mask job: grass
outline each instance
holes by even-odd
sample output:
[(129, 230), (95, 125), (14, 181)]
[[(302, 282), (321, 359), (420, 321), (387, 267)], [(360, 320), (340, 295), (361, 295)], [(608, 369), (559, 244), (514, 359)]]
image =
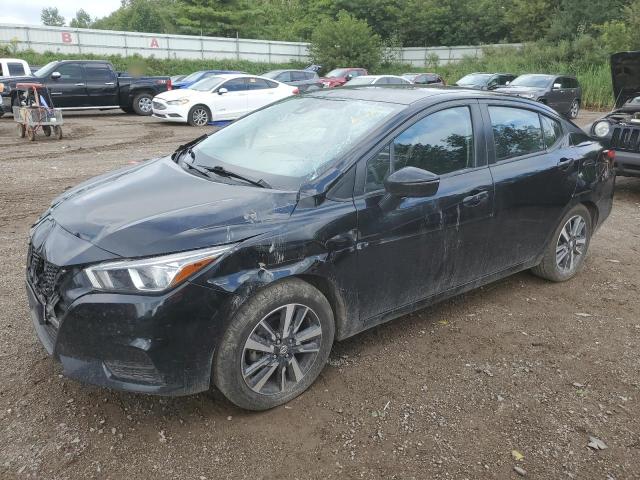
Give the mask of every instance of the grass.
[[(467, 57), (456, 63), (440, 65), (433, 61), (428, 67), (419, 68), (397, 63), (383, 65), (373, 73), (402, 73), (406, 71), (436, 71), (442, 74), (449, 85), (468, 73), (477, 71), (496, 72), (507, 72), (516, 74), (531, 73), (574, 74), (578, 79), (583, 89), (583, 107), (591, 109), (607, 109), (613, 105), (613, 98), (609, 66), (605, 56), (598, 54), (589, 54), (589, 49), (583, 48), (576, 53), (569, 44), (529, 44), (521, 49), (509, 48), (487, 48), (481, 58)], [(297, 63), (263, 63), (240, 60), (197, 60), (144, 58), (139, 56), (123, 57), (119, 55), (105, 56), (86, 54), (60, 54), (52, 52), (40, 53), (25, 51), (16, 52), (10, 47), (0, 47), (0, 56), (19, 56), (31, 64), (42, 65), (54, 60), (67, 59), (109, 59), (117, 70), (127, 70), (152, 75), (170, 75), (187, 74), (194, 71), (208, 69), (239, 70), (254, 74), (259, 74), (273, 69), (302, 68), (305, 64)]]

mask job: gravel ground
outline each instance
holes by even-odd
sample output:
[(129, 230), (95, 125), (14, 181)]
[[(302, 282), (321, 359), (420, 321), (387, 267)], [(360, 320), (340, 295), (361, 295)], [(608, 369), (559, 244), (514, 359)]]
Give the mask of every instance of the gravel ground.
[[(169, 153), (180, 143), (198, 135), (196, 129), (118, 113), (65, 115), (64, 140), (39, 138), (34, 144), (17, 138), (11, 117), (0, 120), (2, 155), (0, 159), (0, 256), (4, 261), (0, 283), (0, 478), (64, 479), (69, 478), (288, 479), (305, 478), (492, 479), (521, 478), (516, 468), (532, 479), (640, 479), (640, 315), (638, 258), (640, 247), (640, 180), (620, 178), (611, 217), (594, 238), (584, 271), (570, 282), (552, 285), (525, 272), (376, 328), (336, 345), (329, 364), (309, 391), (286, 406), (262, 413), (247, 413), (236, 408), (215, 393), (182, 398), (161, 398), (110, 391), (66, 380), (38, 342), (30, 322), (22, 281), (29, 226), (57, 193), (89, 177), (132, 162)], [(609, 447), (601, 451), (587, 447), (592, 436)], [(578, 123), (588, 124), (598, 115), (584, 113)]]

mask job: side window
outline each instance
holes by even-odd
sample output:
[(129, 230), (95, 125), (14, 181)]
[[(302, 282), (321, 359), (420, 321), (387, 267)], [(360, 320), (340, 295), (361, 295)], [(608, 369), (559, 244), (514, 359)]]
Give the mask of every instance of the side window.
[(305, 72), (291, 72), (291, 77), (292, 81), (302, 81), (306, 80), (306, 76)]
[(374, 84), (379, 85), (385, 85), (390, 83), (388, 77), (381, 77), (374, 81)]
[(471, 116), (469, 107), (455, 107), (436, 112), (420, 120), (406, 130), (394, 140), (394, 171), (410, 165), (440, 175), (474, 166), (474, 146)]
[(268, 84), (265, 80), (258, 78), (252, 77), (250, 77), (246, 79), (247, 83), (247, 89), (250, 90), (257, 90), (266, 89), (270, 88)]
[(5, 74), (3, 70), (3, 65), (0, 61), (0, 77), (5, 76)]
[(221, 87), (226, 88), (230, 92), (239, 91), (243, 91), (248, 89), (244, 78), (235, 78), (237, 79), (232, 79), (223, 84)]
[(306, 79), (311, 80), (318, 78), (318, 77), (317, 73), (313, 72), (305, 72)]
[(279, 84), (273, 81), (269, 80), (264, 80), (268, 86), (268, 88), (276, 88), (280, 85)]
[(352, 75), (352, 78), (354, 78), (362, 75), (362, 72), (358, 70), (352, 70), (348, 73)]
[(537, 152), (543, 149), (542, 135), (540, 119), (537, 113), (527, 110), (510, 107), (500, 107), (494, 106), (489, 108), (489, 112), (492, 125), (495, 147), (496, 160), (501, 160)]
[(540, 115), (541, 122), (543, 131), (543, 137), (544, 145), (548, 148), (552, 147), (563, 135), (562, 128), (561, 124), (557, 121), (543, 115)]
[(287, 82), (291, 81), (291, 72), (283, 72), (277, 76), (276, 80), (280, 81), (281, 82)]
[(88, 82), (109, 82), (114, 80), (114, 75), (110, 68), (103, 64), (85, 64), (85, 70), (86, 78)]
[(76, 63), (69, 63), (61, 65), (56, 70), (61, 74), (60, 81), (72, 83), (73, 82), (83, 82), (83, 70), (81, 65)]
[(365, 192), (370, 192), (379, 190), (384, 188), (384, 181), (390, 173), (391, 165), (391, 146), (390, 144), (385, 147), (374, 157), (369, 160), (367, 164), (365, 187)]
[(574, 88), (572, 85), (572, 79), (567, 77), (562, 77), (560, 80), (560, 82), (562, 86), (561, 88), (565, 89)]
[(20, 63), (14, 62), (12, 62), (7, 64), (8, 69), (9, 73), (9, 76), (20, 76), (25, 75), (25, 72), (24, 65)]

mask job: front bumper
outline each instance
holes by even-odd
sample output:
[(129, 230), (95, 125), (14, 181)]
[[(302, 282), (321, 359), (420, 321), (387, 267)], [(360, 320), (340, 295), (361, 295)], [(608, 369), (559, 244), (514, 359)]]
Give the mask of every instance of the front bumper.
[(177, 106), (173, 105), (169, 105), (165, 103), (154, 99), (152, 106), (152, 115), (163, 120), (175, 122), (186, 123), (187, 121), (189, 106), (179, 105)]
[(62, 362), (64, 376), (87, 383), (127, 391), (166, 395), (187, 395), (207, 390), (210, 384), (211, 366), (216, 342), (221, 336), (230, 295), (221, 291), (187, 282), (173, 291), (157, 296), (102, 293), (91, 293), (80, 297), (71, 304), (55, 319), (47, 315), (39, 297), (27, 280), (27, 292), (32, 320), (39, 338), (49, 353)]
[(615, 162), (616, 168), (616, 174), (620, 176), (629, 176), (640, 177), (640, 153), (637, 153), (621, 151), (616, 150)]

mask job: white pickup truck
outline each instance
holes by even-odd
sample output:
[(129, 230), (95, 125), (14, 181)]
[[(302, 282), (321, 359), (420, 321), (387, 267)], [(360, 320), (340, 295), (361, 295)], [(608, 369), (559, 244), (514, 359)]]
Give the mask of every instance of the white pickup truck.
[(9, 58), (0, 58), (0, 78), (8, 77), (21, 76), (31, 76), (31, 70), (27, 62), (23, 60), (19, 59)]

